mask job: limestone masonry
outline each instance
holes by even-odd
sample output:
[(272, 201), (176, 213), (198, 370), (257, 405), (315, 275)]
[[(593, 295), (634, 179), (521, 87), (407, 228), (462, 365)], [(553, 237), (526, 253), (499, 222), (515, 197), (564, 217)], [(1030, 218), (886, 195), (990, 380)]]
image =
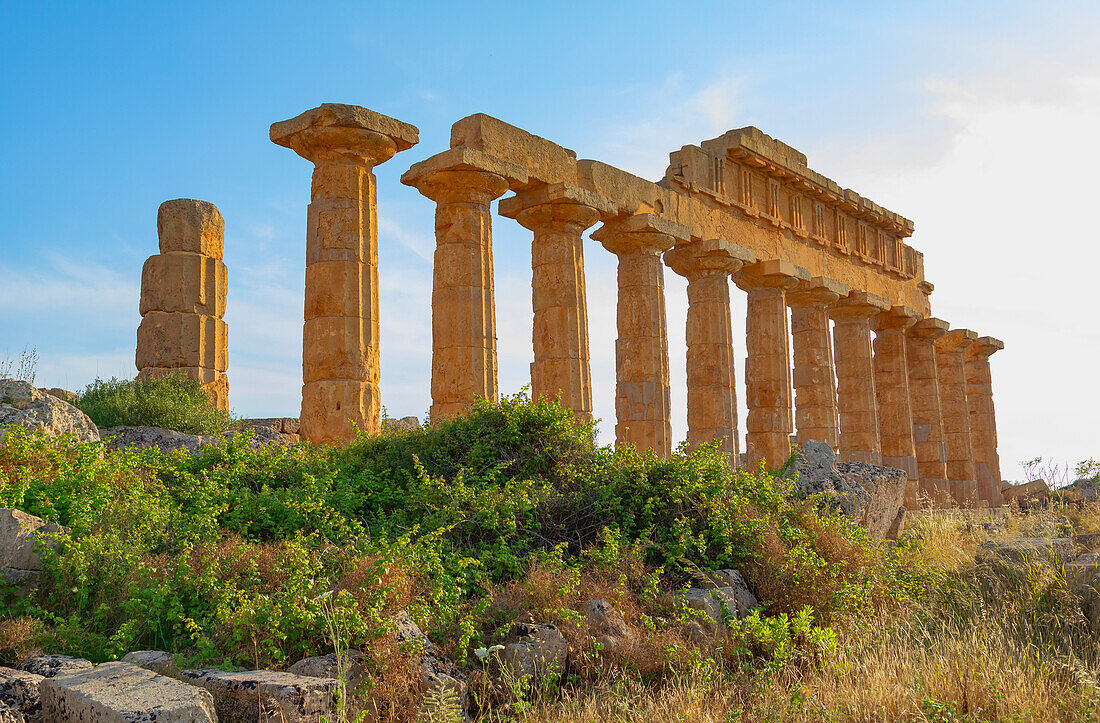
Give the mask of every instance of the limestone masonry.
[(225, 373), (228, 365), (228, 329), (222, 318), (226, 309), (227, 271), (222, 259), (224, 240), (224, 220), (215, 206), (205, 201), (178, 199), (164, 202), (158, 212), (157, 226), (161, 253), (147, 258), (142, 271), (140, 311), (143, 318), (137, 333), (136, 365), (139, 371), (138, 378), (146, 378), (177, 370), (199, 379), (219, 408), (228, 409), (228, 381)]
[[(692, 447), (715, 440), (731, 458), (746, 466), (783, 464), (793, 442), (821, 441), (837, 449), (841, 462), (888, 465), (909, 473), (908, 505), (928, 497), (940, 504), (997, 505), (1002, 501), (989, 358), (1003, 343), (930, 316), (933, 285), (924, 278), (923, 255), (905, 243), (914, 223), (809, 169), (805, 155), (750, 126), (673, 151), (664, 179), (651, 182), (567, 149), (489, 116), (477, 113), (453, 124), (449, 148), (413, 164), (400, 180), (436, 203), (436, 243), (432, 298), (431, 418), (460, 414), (479, 398), (498, 399), (491, 203), (532, 233), (532, 395), (557, 398), (582, 421), (593, 418), (592, 388), (584, 264), (584, 233), (600, 243), (588, 251), (613, 253), (617, 258), (616, 440), (667, 456), (673, 451), (664, 277), (666, 267), (687, 279), (687, 440)], [(372, 168), (418, 143), (417, 128), (359, 106), (325, 104), (270, 127), (271, 141), (291, 149), (314, 165), (307, 224), (301, 435), (312, 442), (331, 442), (380, 429), (377, 202)], [(179, 367), (202, 378), (225, 405), (225, 267), (221, 263), (222, 219), (211, 204), (171, 200), (160, 209), (161, 255), (150, 258), (143, 275), (138, 364), (144, 376)], [(739, 449), (734, 353), (744, 333), (747, 448)], [(748, 315), (741, 330), (730, 315), (731, 283), (747, 295)]]

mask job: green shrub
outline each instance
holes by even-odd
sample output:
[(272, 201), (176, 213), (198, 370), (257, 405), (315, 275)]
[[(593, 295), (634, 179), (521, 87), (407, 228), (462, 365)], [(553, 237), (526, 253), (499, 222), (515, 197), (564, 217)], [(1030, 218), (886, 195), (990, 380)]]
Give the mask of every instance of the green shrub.
[(120, 426), (150, 426), (197, 434), (212, 434), (227, 431), (233, 427), (233, 421), (228, 413), (215, 407), (197, 379), (181, 374), (169, 374), (143, 380), (97, 379), (86, 388), (78, 403), (79, 408), (87, 414), (98, 427), (105, 428)]

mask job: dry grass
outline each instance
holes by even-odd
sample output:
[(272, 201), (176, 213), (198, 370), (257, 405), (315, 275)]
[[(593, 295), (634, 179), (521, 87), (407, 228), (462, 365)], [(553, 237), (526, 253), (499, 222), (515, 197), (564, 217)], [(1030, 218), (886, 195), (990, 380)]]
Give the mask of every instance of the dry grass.
[[(1066, 590), (1063, 571), (1040, 566), (1026, 567), (1009, 576), (976, 565), (974, 555), (983, 540), (1041, 533), (1063, 516), (1063, 509), (1012, 515), (1002, 528), (987, 529), (960, 515), (929, 515), (920, 519), (898, 552), (942, 575), (940, 588), (899, 609), (884, 609), (871, 620), (848, 622), (835, 655), (818, 666), (800, 660), (770, 674), (728, 674), (704, 663), (649, 684), (636, 676), (606, 673), (597, 685), (582, 692), (568, 691), (553, 700), (538, 701), (518, 719), (550, 723), (691, 721), (701, 723), (739, 721), (1100, 721), (1100, 651), (1074, 596)], [(1080, 526), (1100, 525), (1100, 505), (1080, 510), (1073, 521)]]

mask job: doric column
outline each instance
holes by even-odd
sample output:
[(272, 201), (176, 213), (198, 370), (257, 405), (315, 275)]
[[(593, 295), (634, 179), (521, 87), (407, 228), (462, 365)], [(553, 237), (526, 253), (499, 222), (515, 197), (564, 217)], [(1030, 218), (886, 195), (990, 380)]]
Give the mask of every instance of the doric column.
[(891, 307), (886, 299), (863, 291), (853, 290), (829, 309), (829, 317), (834, 320), (833, 336), (840, 432), (840, 459), (847, 462), (854, 461), (881, 465), (883, 456), (879, 427), (871, 336), (871, 318)]
[(222, 260), (224, 241), (224, 219), (214, 204), (199, 200), (177, 199), (165, 202), (159, 207), (157, 223), (160, 253), (149, 257), (143, 266), (139, 310), (143, 318), (137, 333), (136, 363), (140, 380), (176, 372), (198, 379), (217, 408), (228, 409), (227, 350), (228, 327), (223, 320), (226, 306), (227, 270)]
[(971, 441), (971, 435), (964, 363), (964, 351), (978, 338), (974, 332), (964, 329), (949, 330), (935, 341), (937, 370), (942, 414), (947, 477), (952, 495), (959, 504), (973, 506), (977, 504), (977, 490), (975, 469)]
[(873, 342), (874, 358), (874, 377), (883, 465), (905, 470), (910, 480), (906, 490), (905, 506), (909, 509), (918, 508), (919, 477), (913, 431), (913, 421), (907, 359), (907, 330), (920, 319), (918, 312), (910, 307), (896, 306), (873, 317), (871, 324), (876, 334)]
[(792, 395), (788, 316), (785, 292), (802, 281), (808, 281), (811, 275), (804, 269), (784, 260), (769, 260), (746, 266), (731, 276), (737, 286), (747, 292), (746, 348), (747, 356), (745, 369), (748, 413), (746, 421), (746, 449), (743, 459), (743, 465), (755, 469), (762, 461), (772, 467), (780, 467), (790, 455), (790, 437), (792, 429)]
[(616, 444), (633, 444), (640, 450), (652, 449), (661, 457), (668, 457), (672, 450), (667, 332), (661, 254), (673, 246), (677, 238), (688, 238), (687, 229), (653, 214), (639, 214), (605, 223), (591, 235), (618, 258), (617, 338), (616, 343)]
[(372, 433), (380, 430), (378, 280), (376, 183), (372, 168), (418, 142), (417, 128), (358, 106), (325, 104), (289, 120), (271, 125), (270, 140), (291, 149), (315, 165), (308, 211), (303, 346), (302, 436), (316, 444), (353, 438), (355, 428)]
[(508, 190), (510, 181), (526, 173), (518, 166), (460, 146), (413, 165), (401, 178), (402, 183), (412, 186), (437, 203), (435, 219), (436, 247), (434, 258), (432, 304), (432, 365), (430, 418), (435, 420), (462, 414), (478, 398), (498, 400), (494, 284), (490, 202)]
[(921, 495), (930, 498), (938, 504), (948, 504), (953, 499), (947, 479), (946, 463), (947, 459), (943, 431), (943, 423), (935, 348), (935, 340), (944, 335), (949, 327), (948, 322), (935, 318), (926, 318), (910, 327), (907, 337), (907, 359), (913, 420), (913, 428)]
[(690, 241), (676, 246), (664, 254), (665, 263), (676, 273), (687, 278), (688, 307), (686, 325), (687, 356), (686, 361), (688, 442), (693, 448), (716, 439), (721, 441), (721, 447), (735, 464), (738, 456), (738, 436), (732, 328), (730, 308), (729, 275), (737, 271), (746, 263), (754, 263), (756, 258), (753, 251), (720, 239)]
[(801, 283), (786, 293), (787, 302), (791, 309), (791, 328), (794, 354), (793, 385), (795, 392), (795, 418), (798, 444), (803, 444), (809, 440), (824, 441), (836, 450), (839, 445), (838, 417), (833, 354), (827, 308), (849, 292), (848, 286), (824, 277), (814, 277), (810, 281)]
[(966, 392), (970, 421), (972, 447), (975, 463), (975, 472), (979, 489), (980, 499), (988, 501), (993, 507), (1004, 503), (1000, 490), (1001, 478), (997, 448), (997, 437), (989, 358), (994, 353), (1004, 348), (1003, 342), (992, 337), (986, 336), (978, 339), (967, 347), (965, 355)]
[(543, 397), (559, 399), (562, 405), (572, 410), (579, 421), (592, 421), (592, 397), (583, 247), (583, 232), (598, 221), (602, 213), (611, 211), (611, 205), (595, 193), (563, 183), (554, 185), (542, 184), (502, 200), (499, 205), (500, 214), (514, 219), (533, 232), (532, 253), (533, 362), (531, 366), (531, 392), (533, 400)]

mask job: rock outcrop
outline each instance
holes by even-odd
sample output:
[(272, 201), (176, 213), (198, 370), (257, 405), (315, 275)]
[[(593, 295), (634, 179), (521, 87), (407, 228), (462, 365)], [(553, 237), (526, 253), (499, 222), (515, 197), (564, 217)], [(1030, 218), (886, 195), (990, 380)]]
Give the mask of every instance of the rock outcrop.
[(32, 673), (47, 678), (52, 678), (61, 675), (67, 675), (90, 669), (94, 666), (89, 660), (60, 654), (48, 654), (27, 657), (16, 666), (18, 670)]
[(137, 722), (176, 723), (214, 723), (218, 720), (211, 695), (207, 691), (123, 662), (109, 662), (84, 670), (45, 679), (40, 688), (43, 720), (52, 722), (109, 723)]
[(242, 420), (239, 424), (240, 430), (251, 430), (253, 435), (253, 445), (265, 446), (270, 445), (285, 446), (299, 442), (300, 438), (299, 431), (300, 427), (298, 418), (262, 418)]
[(895, 524), (903, 509), (908, 476), (904, 470), (858, 462), (836, 462), (835, 454), (827, 443), (810, 440), (801, 447), (795, 466), (797, 488), (801, 496), (821, 495), (823, 509), (837, 510), (862, 522), (872, 537), (883, 539), (899, 526)]
[(57, 542), (52, 536), (69, 531), (64, 527), (18, 510), (7, 508), (0, 508), (0, 577), (15, 585), (22, 594), (26, 594), (37, 585), (42, 575), (42, 558), (44, 547), (56, 548)]
[[(0, 707), (7, 706), (12, 712), (13, 718), (17, 712), (26, 723), (38, 723), (41, 719), (40, 685), (45, 678), (41, 675), (0, 666)], [(0, 722), (5, 719), (0, 716)]]
[[(0, 425), (18, 425), (30, 431), (40, 430), (51, 436), (70, 435), (77, 442), (98, 441), (100, 437), (97, 427), (84, 412), (71, 404), (51, 394), (38, 390), (28, 382), (9, 379), (0, 379)], [(6, 432), (0, 428), (0, 444), (5, 440)]]
[(504, 643), (503, 659), (517, 678), (536, 675), (549, 670), (560, 670), (565, 661), (568, 650), (568, 643), (558, 628), (552, 624), (528, 623), (515, 623), (510, 639)]
[[(339, 661), (335, 652), (327, 655), (307, 658), (298, 661), (288, 667), (287, 672), (306, 677), (319, 678), (340, 679), (341, 675)], [(369, 662), (359, 650), (348, 650), (345, 654), (345, 668), (343, 675), (348, 691), (353, 691), (361, 685), (367, 676)]]

